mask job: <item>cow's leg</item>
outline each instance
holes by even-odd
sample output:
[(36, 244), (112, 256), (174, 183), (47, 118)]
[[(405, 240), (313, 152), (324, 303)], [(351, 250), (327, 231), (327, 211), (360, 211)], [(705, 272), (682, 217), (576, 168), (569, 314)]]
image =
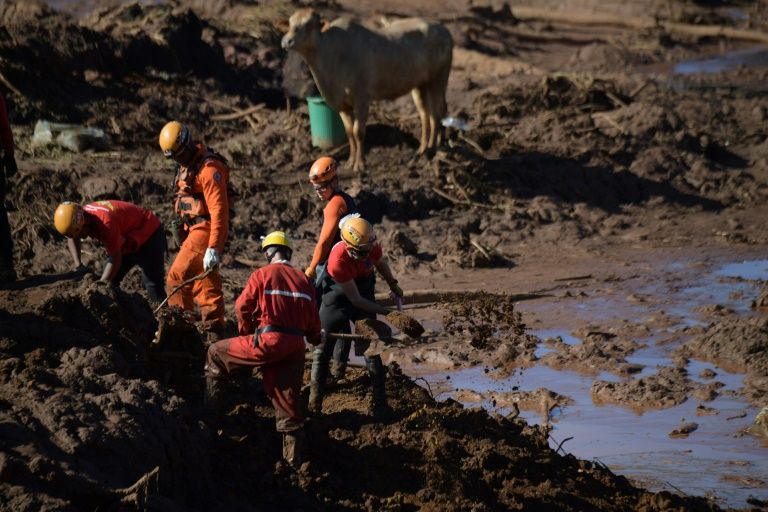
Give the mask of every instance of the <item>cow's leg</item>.
[(346, 165), (348, 169), (352, 169), (356, 160), (357, 148), (355, 139), (353, 133), (353, 119), (351, 111), (340, 111), (339, 113), (343, 123), (348, 140), (349, 146), (349, 158)]
[(421, 130), (420, 145), (418, 149), (418, 154), (422, 154), (426, 151), (429, 132), (429, 121), (427, 108), (424, 95), (424, 88), (414, 88), (411, 92), (415, 104), (421, 121)]
[(433, 81), (429, 84), (429, 100), (430, 122), (431, 129), (429, 146), (432, 147), (442, 142), (444, 129), (441, 122), (447, 113), (446, 92), (450, 69), (450, 60), (447, 65), (439, 72)]
[(369, 106), (369, 102), (361, 100), (356, 102), (353, 113), (354, 122), (353, 125), (353, 137), (355, 141), (357, 149), (354, 165), (354, 171), (363, 171), (365, 166), (364, 161), (364, 144), (366, 125)]

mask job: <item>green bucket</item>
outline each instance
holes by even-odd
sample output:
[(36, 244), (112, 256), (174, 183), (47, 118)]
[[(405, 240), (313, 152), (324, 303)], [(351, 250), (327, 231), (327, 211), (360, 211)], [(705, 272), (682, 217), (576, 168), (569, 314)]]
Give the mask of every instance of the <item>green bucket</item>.
[(321, 96), (306, 97), (308, 105), (312, 143), (313, 146), (323, 149), (329, 149), (340, 145), (347, 140), (345, 129), (338, 113), (329, 106)]

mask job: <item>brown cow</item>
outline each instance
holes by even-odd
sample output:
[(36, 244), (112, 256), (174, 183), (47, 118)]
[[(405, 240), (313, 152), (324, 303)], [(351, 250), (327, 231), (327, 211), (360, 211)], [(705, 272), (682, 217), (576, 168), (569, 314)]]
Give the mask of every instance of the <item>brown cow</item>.
[(439, 143), (441, 136), (441, 119), (446, 113), (445, 95), (452, 59), (453, 40), (445, 26), (418, 18), (410, 18), (393, 21), (376, 32), (343, 17), (321, 27), (320, 17), (311, 9), (301, 9), (290, 17), (288, 31), (282, 39), (282, 48), (296, 51), (303, 56), (309, 67), (321, 94), (329, 105), (340, 113), (350, 145), (350, 162), (356, 172), (364, 168), (363, 146), (369, 106), (372, 100), (394, 99), (410, 91), (420, 115), (422, 127), (419, 154)]

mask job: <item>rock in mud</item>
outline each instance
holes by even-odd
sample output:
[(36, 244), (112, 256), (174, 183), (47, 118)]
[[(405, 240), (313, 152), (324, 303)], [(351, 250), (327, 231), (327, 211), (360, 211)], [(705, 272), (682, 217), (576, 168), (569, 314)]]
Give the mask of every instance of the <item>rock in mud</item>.
[(669, 437), (674, 438), (686, 438), (691, 433), (698, 429), (698, 424), (694, 422), (688, 422), (690, 423), (685, 423), (676, 428), (669, 433)]

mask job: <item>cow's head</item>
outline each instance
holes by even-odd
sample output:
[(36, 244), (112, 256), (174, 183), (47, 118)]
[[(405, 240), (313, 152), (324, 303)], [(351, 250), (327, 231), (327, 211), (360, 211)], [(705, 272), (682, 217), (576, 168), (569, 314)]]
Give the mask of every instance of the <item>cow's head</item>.
[(288, 50), (292, 49), (301, 52), (313, 47), (316, 43), (316, 38), (319, 36), (321, 28), (321, 21), (319, 16), (313, 9), (303, 9), (296, 12), (290, 17), (288, 31), (282, 39), (281, 44), (282, 48)]

